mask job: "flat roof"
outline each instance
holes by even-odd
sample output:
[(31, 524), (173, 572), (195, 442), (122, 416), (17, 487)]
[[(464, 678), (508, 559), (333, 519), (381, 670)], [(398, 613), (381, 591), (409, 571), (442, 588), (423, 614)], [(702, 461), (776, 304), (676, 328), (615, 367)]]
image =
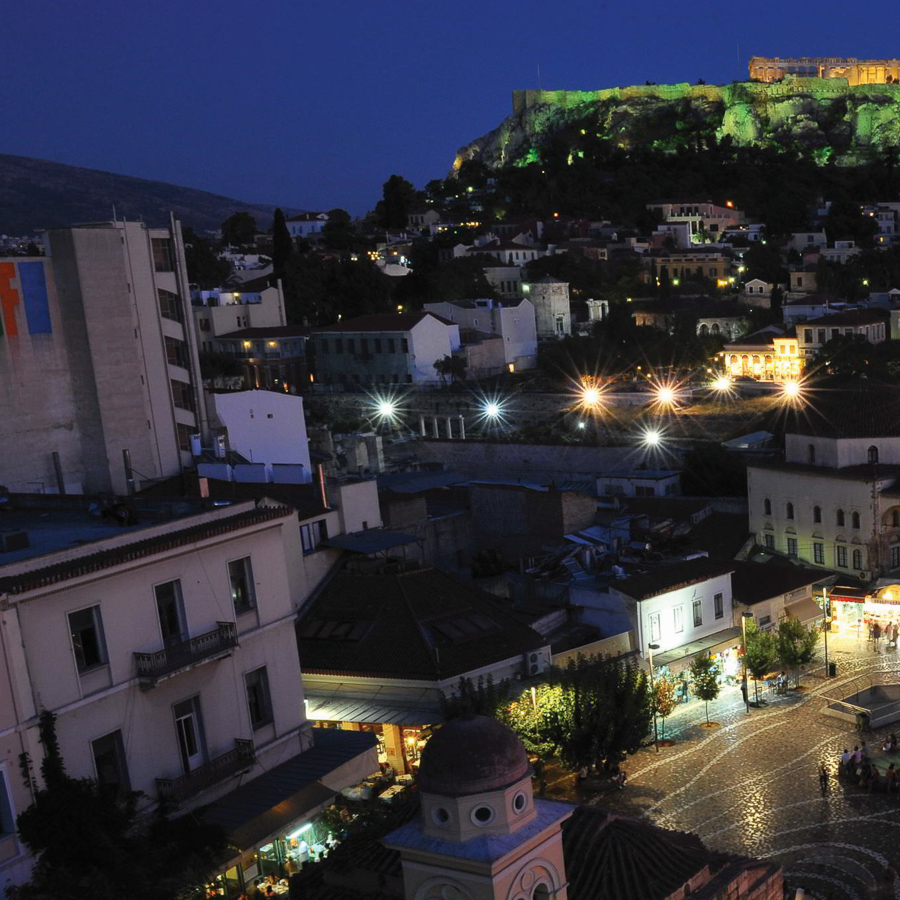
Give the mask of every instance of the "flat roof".
[(359, 553), (374, 553), (417, 542), (422, 539), (385, 529), (369, 529), (364, 531), (340, 535), (322, 541), (323, 545)]

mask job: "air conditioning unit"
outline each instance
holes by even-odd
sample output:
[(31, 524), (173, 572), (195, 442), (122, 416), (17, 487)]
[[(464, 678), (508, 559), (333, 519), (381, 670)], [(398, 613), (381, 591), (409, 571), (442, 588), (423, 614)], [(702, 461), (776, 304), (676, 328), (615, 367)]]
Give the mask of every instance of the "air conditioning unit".
[(858, 572), (858, 577), (862, 580), (866, 581), (871, 579), (872, 572), (868, 571), (862, 571), (862, 570)]

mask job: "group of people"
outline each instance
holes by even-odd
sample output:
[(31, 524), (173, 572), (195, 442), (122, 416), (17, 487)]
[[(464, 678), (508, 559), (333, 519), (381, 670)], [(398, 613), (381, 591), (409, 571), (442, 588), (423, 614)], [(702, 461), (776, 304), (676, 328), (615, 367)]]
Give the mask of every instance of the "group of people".
[[(870, 758), (869, 747), (864, 740), (859, 745), (855, 745), (853, 751), (845, 748), (841, 756), (839, 767), (839, 774), (844, 777), (871, 791), (882, 788), (889, 793), (900, 790), (899, 773), (894, 762), (890, 763), (883, 776)], [(891, 753), (898, 751), (897, 736), (892, 733), (881, 744), (882, 752)], [(827, 788), (827, 770), (823, 767), (820, 773), (820, 782), (824, 794)]]
[(876, 619), (869, 622), (869, 639), (873, 645), (873, 649), (877, 651), (881, 640), (884, 639), (888, 648), (896, 649), (900, 632), (900, 625), (896, 620), (892, 620), (883, 624)]

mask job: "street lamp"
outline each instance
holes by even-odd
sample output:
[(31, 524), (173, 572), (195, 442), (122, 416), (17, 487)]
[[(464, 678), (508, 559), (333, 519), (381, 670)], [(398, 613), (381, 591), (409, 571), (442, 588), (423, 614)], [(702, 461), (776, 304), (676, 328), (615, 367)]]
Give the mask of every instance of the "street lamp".
[(825, 678), (829, 677), (828, 648), (828, 633), (830, 629), (830, 625), (831, 619), (828, 614), (828, 606), (827, 587), (823, 587), (823, 626), (824, 644), (825, 666)]
[(651, 692), (651, 696), (653, 707), (654, 735), (654, 741), (656, 752), (659, 753), (658, 734), (658, 729), (655, 688), (654, 676), (653, 651), (659, 649), (659, 643), (648, 643), (650, 675)]
[(750, 710), (747, 673), (746, 654), (746, 625), (748, 619), (753, 619), (753, 613), (746, 611), (742, 613), (741, 621), (742, 631), (742, 690), (747, 714)]

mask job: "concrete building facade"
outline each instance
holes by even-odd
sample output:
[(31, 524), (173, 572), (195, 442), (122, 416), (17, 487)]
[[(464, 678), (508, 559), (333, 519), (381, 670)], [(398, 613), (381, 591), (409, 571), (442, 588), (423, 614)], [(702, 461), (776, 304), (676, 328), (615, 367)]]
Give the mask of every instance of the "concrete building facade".
[(572, 331), (569, 292), (569, 285), (548, 275), (536, 281), (523, 285), (523, 291), (534, 307), (538, 340), (556, 340), (570, 335)]

